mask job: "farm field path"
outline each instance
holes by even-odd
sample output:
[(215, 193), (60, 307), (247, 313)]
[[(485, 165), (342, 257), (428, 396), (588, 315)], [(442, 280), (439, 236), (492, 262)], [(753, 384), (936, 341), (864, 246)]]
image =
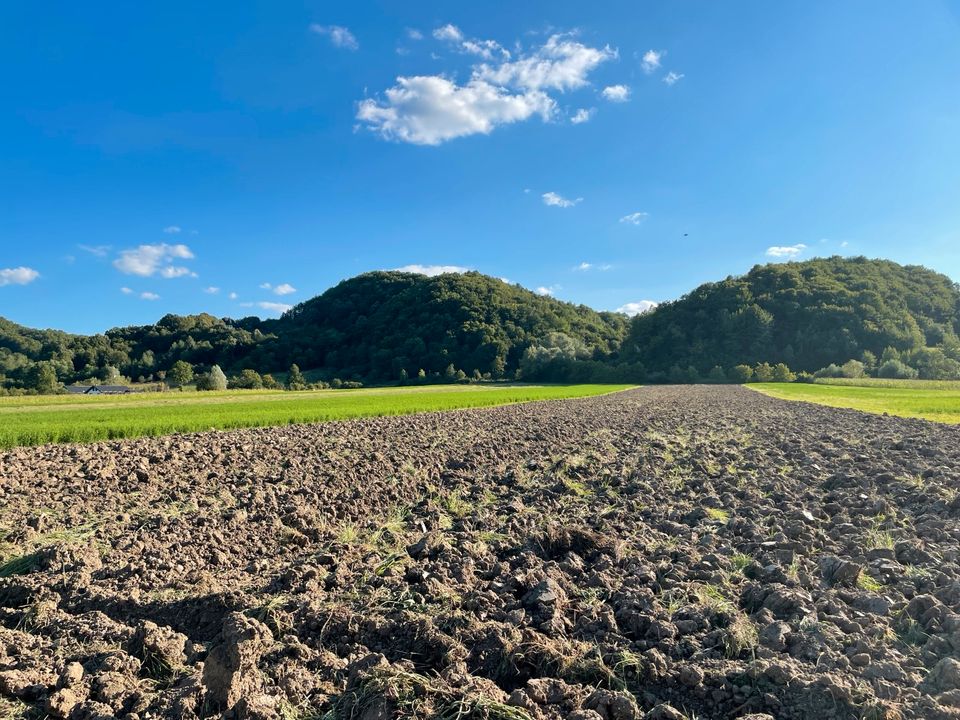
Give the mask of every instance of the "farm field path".
[(774, 399), (736, 386), (645, 387), (604, 396), (482, 409), (96, 443), (21, 448), (0, 452), (0, 525), (4, 539), (0, 584), (0, 711), (58, 718), (282, 718), (452, 718), (612, 720), (763, 717), (787, 719), (960, 718), (960, 428)]

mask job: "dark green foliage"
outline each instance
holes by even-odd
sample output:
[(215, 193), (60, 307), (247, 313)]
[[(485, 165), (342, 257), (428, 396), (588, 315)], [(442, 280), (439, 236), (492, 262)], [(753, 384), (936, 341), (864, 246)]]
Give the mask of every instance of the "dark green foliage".
[(477, 273), (446, 274), (435, 277), (395, 272), (373, 272), (353, 278), (298, 306), (277, 320), (220, 319), (205, 314), (183, 317), (167, 315), (154, 325), (120, 328), (93, 337), (25, 328), (0, 318), (0, 392), (55, 392), (64, 384), (86, 381), (117, 383), (120, 376), (147, 382), (165, 378), (173, 387), (191, 381), (178, 375), (186, 366), (198, 373), (198, 387), (216, 389), (210, 369), (217, 365), (233, 376), (233, 387), (273, 387), (276, 383), (256, 373), (286, 373), (286, 387), (296, 390), (355, 382), (431, 384), (520, 378), (532, 382), (712, 382), (787, 381), (795, 371), (851, 377), (860, 372), (887, 377), (960, 378), (960, 292), (948, 278), (920, 267), (904, 267), (888, 261), (831, 258), (755, 267), (749, 274), (702, 286), (685, 297), (629, 321), (625, 316), (561, 302)]
[(263, 352), (312, 368), (323, 368), (328, 376), (359, 377), (372, 380), (396, 381), (406, 369), (408, 376), (445, 374), (451, 365), (470, 374), (475, 370), (494, 379), (513, 376), (527, 348), (545, 340), (553, 333), (563, 333), (582, 345), (590, 359), (607, 359), (618, 350), (628, 322), (623, 315), (603, 313), (537, 295), (517, 286), (477, 273), (445, 274), (434, 277), (398, 272), (372, 272), (345, 281), (313, 299), (301, 304), (268, 326), (279, 338), (256, 349), (254, 364), (265, 369), (271, 364), (255, 360)]
[(692, 365), (704, 374), (717, 364), (727, 367), (783, 362), (796, 370), (812, 371), (871, 353), (874, 359), (889, 346), (900, 352), (916, 351), (926, 346), (955, 345), (960, 322), (960, 291), (947, 277), (921, 267), (901, 266), (889, 261), (834, 257), (801, 262), (757, 266), (744, 276), (704, 285), (677, 301), (659, 306), (656, 311), (635, 317), (622, 354), (627, 360), (641, 362), (651, 371), (669, 372), (671, 368)]

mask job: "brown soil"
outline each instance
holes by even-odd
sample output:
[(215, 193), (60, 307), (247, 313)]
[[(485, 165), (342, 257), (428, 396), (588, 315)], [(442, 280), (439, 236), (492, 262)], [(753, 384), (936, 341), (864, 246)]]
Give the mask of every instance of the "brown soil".
[(692, 718), (960, 718), (960, 429), (780, 401), (738, 387), (660, 387), (597, 398), (404, 417), (16, 450), (0, 454), (0, 516), (6, 541), (0, 588), (0, 717), (103, 718), (450, 718), (618, 720)]

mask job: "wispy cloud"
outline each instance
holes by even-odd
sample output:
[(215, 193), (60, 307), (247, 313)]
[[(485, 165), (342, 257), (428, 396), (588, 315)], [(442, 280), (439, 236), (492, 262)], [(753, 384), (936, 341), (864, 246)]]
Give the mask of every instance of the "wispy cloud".
[(104, 257), (108, 255), (111, 249), (111, 245), (97, 245), (93, 246), (89, 245), (80, 244), (76, 246), (81, 250), (97, 257)]
[(562, 196), (555, 192), (550, 191), (542, 194), (542, 200), (545, 205), (564, 208), (570, 208), (582, 202), (583, 198), (579, 197), (575, 199), (569, 199)]
[(685, 77), (685, 75), (681, 73), (670, 71), (664, 76), (663, 81), (665, 83), (669, 86), (676, 84), (677, 82)]
[(617, 308), (616, 312), (624, 313), (631, 317), (648, 312), (654, 309), (658, 306), (657, 302), (650, 300), (641, 300), (636, 302), (629, 302)]
[(792, 246), (771, 246), (766, 250), (766, 254), (768, 257), (779, 258), (794, 258), (803, 252), (808, 247), (804, 244), (800, 243)]
[(469, 268), (461, 266), (449, 265), (434, 265), (410, 264), (395, 269), (395, 271), (412, 273), (424, 275), (432, 277), (443, 274), (453, 273), (457, 274), (462, 273), (469, 272)]
[(456, 138), (478, 134), (488, 134), (498, 127), (527, 120), (538, 115), (545, 121), (551, 120), (557, 112), (557, 103), (549, 93), (574, 90), (588, 84), (588, 75), (601, 64), (617, 56), (615, 49), (590, 47), (564, 35), (553, 35), (541, 46), (512, 60), (507, 51), (494, 41), (466, 39), (457, 26), (445, 25), (432, 33), (440, 40), (457, 43), (460, 51), (480, 56), (485, 61), (473, 66), (469, 80), (460, 85), (445, 75), (401, 76), (393, 87), (386, 90), (382, 99), (365, 99), (359, 103), (356, 118), (384, 139), (423, 145), (437, 145)]
[(458, 27), (452, 24), (447, 24), (433, 30), (433, 36), (435, 39), (443, 41), (458, 42), (463, 39), (463, 33)]
[(160, 296), (158, 294), (151, 292), (145, 291), (141, 292), (139, 297), (144, 300), (153, 301), (159, 300)]
[(418, 41), (423, 39), (423, 34), (420, 30), (413, 28), (407, 28), (405, 32), (407, 38), (414, 41)]
[(230, 292), (227, 297), (231, 300), (235, 300), (239, 297), (237, 293), (235, 292)]
[(220, 291), (220, 287), (210, 286), (206, 288), (205, 287), (204, 292), (208, 294), (218, 294)]
[(543, 296), (553, 297), (557, 291), (561, 289), (561, 286), (557, 285), (552, 285), (550, 286), (541, 286), (536, 288), (535, 291), (536, 294)]
[(134, 292), (131, 288), (127, 287), (120, 287), (120, 292), (127, 295), (133, 294)]
[(629, 99), (630, 93), (630, 89), (625, 85), (620, 84), (605, 87), (602, 91), (601, 94), (603, 98), (611, 102), (616, 102), (620, 103), (625, 102)]
[(359, 43), (356, 38), (348, 28), (336, 25), (322, 25), (314, 23), (309, 26), (310, 30), (315, 33), (321, 35), (328, 36), (334, 46), (354, 51), (359, 50)]
[(34, 281), (40, 277), (40, 273), (34, 269), (23, 266), (20, 267), (0, 269), (0, 286), (17, 285), (26, 285)]
[(257, 307), (272, 313), (281, 314), (289, 310), (294, 306), (282, 303), (265, 301), (255, 303)]
[(297, 291), (295, 287), (288, 283), (283, 283), (273, 288), (274, 294), (282, 296), (292, 294)]
[(178, 234), (182, 232), (182, 228), (176, 225), (171, 225), (164, 228), (163, 232), (167, 234)]
[(595, 108), (579, 108), (571, 118), (571, 122), (574, 124), (580, 124), (588, 122), (596, 112)]
[(650, 74), (656, 71), (661, 66), (662, 58), (665, 52), (652, 49), (643, 54), (641, 61), (641, 68), (645, 73)]
[(603, 263), (605, 264), (596, 264), (588, 262), (582, 262), (573, 268), (574, 271), (584, 272), (591, 271), (599, 271), (604, 272), (612, 269), (614, 265)]
[(628, 224), (639, 225), (650, 216), (645, 212), (635, 212), (626, 215), (620, 218), (619, 222)]
[(189, 268), (172, 265), (173, 261), (178, 259), (185, 260), (193, 259), (194, 255), (186, 245), (161, 243), (140, 245), (136, 248), (122, 251), (117, 259), (113, 263), (114, 267), (122, 273), (148, 277), (158, 273), (163, 277), (170, 278), (196, 275)]

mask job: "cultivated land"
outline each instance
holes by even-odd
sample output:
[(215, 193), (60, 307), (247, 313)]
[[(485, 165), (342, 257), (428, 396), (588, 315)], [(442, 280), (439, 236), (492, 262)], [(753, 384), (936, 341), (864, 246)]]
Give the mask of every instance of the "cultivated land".
[(33, 396), (0, 398), (0, 448), (56, 442), (78, 442), (160, 435), (182, 432), (302, 423), (500, 405), (520, 402), (590, 396), (626, 389), (629, 385), (463, 385), (298, 392), (271, 391), (179, 392), (133, 394), (118, 396)]
[(753, 384), (749, 387), (777, 398), (810, 402), (841, 408), (848, 408), (874, 413), (926, 419), (939, 422), (955, 424), (960, 423), (960, 382), (877, 380), (864, 379), (810, 384)]
[(699, 718), (857, 719), (960, 718), (960, 455), (960, 429), (774, 399), (738, 386), (645, 387), (593, 398), (423, 415), (12, 450), (0, 454), (0, 519), (6, 534), (0, 584), (0, 689), (11, 717), (22, 707), (56, 718), (212, 718), (229, 709), (236, 718), (454, 718), (615, 720)]

